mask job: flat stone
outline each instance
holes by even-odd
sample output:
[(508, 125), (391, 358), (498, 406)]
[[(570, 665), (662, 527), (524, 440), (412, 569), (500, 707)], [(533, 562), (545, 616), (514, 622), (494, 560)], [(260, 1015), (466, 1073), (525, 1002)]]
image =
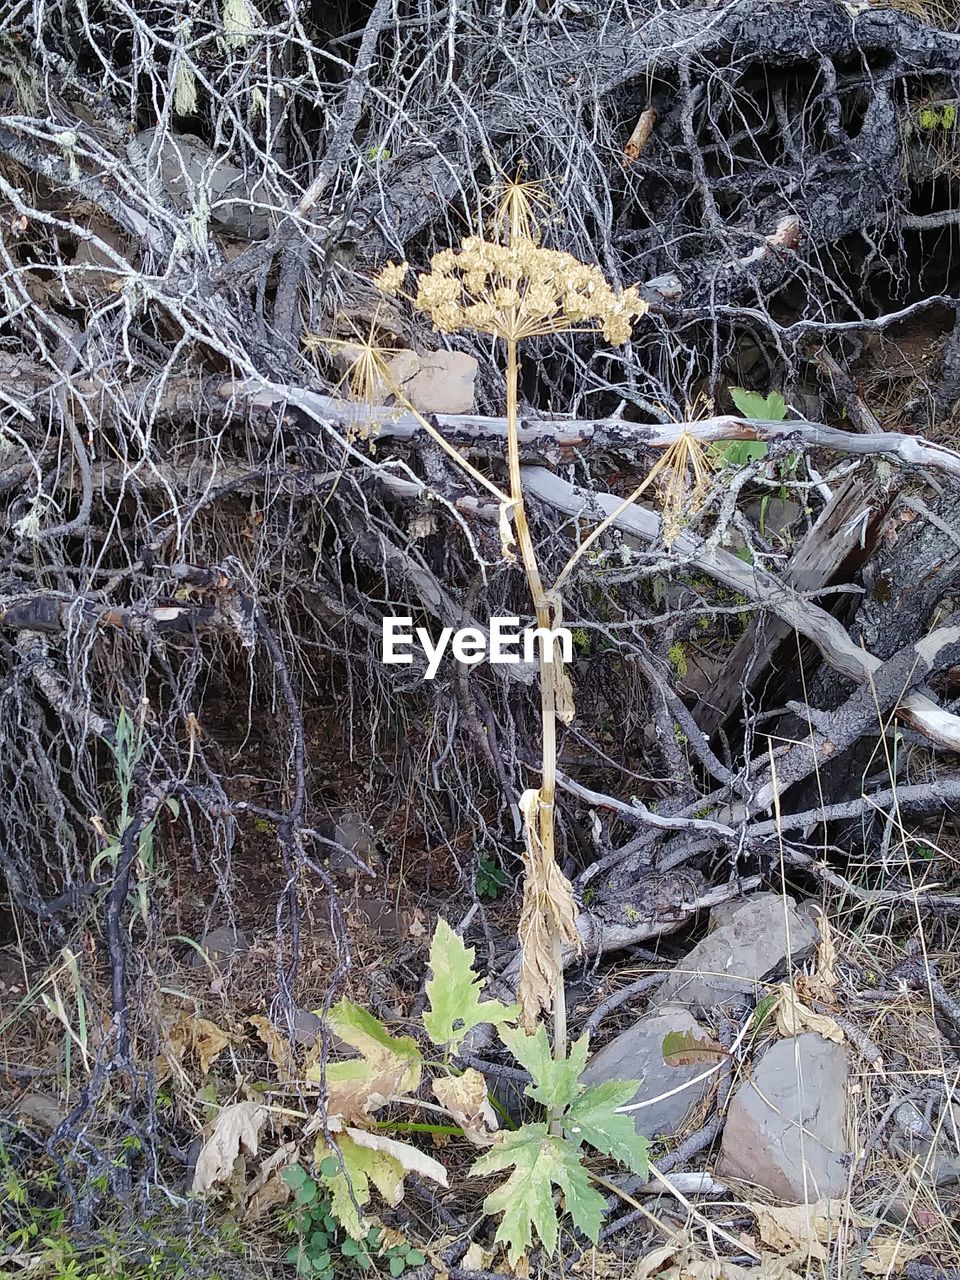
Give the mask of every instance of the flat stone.
[(951, 1138), (960, 1120), (960, 1108), (953, 1107), (953, 1116), (945, 1116), (933, 1126), (925, 1120), (913, 1102), (907, 1100), (897, 1108), (889, 1144), (893, 1154), (910, 1169), (911, 1179), (924, 1182), (929, 1186), (940, 1187), (960, 1184), (960, 1159)]
[(70, 273), (71, 290), (80, 294), (88, 304), (101, 301), (115, 293), (113, 286), (121, 279), (114, 260), (101, 248), (101, 244), (113, 249), (122, 260), (126, 255), (123, 235), (119, 234), (112, 224), (94, 219), (90, 222), (88, 230), (97, 238), (80, 240), (73, 261), (73, 266), (81, 269)]
[(292, 1012), (289, 1020), (284, 1020), (283, 1029), (287, 1031), (290, 1042), (297, 1045), (313, 1046), (321, 1034), (322, 1020), (317, 1014), (309, 1010), (298, 1008)]
[[(595, 1085), (611, 1080), (639, 1079), (642, 1085), (633, 1100), (651, 1103), (631, 1113), (638, 1133), (649, 1138), (659, 1135), (669, 1136), (679, 1132), (691, 1107), (701, 1102), (711, 1084), (710, 1078), (690, 1083), (703, 1073), (707, 1064), (673, 1068), (664, 1062), (662, 1048), (665, 1036), (675, 1031), (703, 1037), (708, 1034), (686, 1008), (665, 1008), (643, 1017), (592, 1056), (581, 1078), (584, 1084)], [(671, 1091), (688, 1084), (677, 1094)]]
[(471, 412), (474, 407), (474, 385), (478, 368), (477, 359), (460, 352), (439, 350), (421, 356), (417, 372), (403, 383), (403, 392), (415, 409), (422, 413), (458, 414)]
[(355, 924), (385, 939), (396, 941), (406, 941), (416, 934), (416, 930), (411, 935), (411, 928), (416, 918), (415, 912), (398, 908), (395, 901), (376, 897), (359, 897), (356, 901), (349, 904), (346, 908), (348, 916)]
[(415, 351), (408, 349), (402, 349), (388, 362), (388, 369), (392, 380), (401, 388), (418, 374), (422, 365), (421, 358)]
[[(206, 932), (201, 940), (201, 947), (210, 961), (221, 961), (250, 950), (250, 940), (243, 930), (229, 925), (225, 925)], [(193, 950), (191, 957), (192, 967), (203, 967), (206, 962), (203, 956)]]
[(775, 497), (769, 497), (761, 501), (747, 504), (744, 509), (744, 515), (761, 530), (764, 536), (772, 537), (783, 532), (796, 524), (803, 512), (800, 504), (792, 500), (785, 500)]
[(361, 868), (351, 854), (356, 854), (360, 861), (373, 869), (378, 860), (374, 833), (359, 815), (346, 811), (334, 819), (320, 821), (316, 830), (326, 840), (334, 843), (322, 843), (320, 847), (323, 858), (335, 873), (355, 876), (361, 872)]
[(761, 893), (741, 902), (723, 904), (712, 911), (710, 932), (696, 944), (677, 969), (668, 976), (653, 998), (654, 1005), (679, 1004), (695, 1009), (707, 1009), (717, 1004), (755, 999), (763, 980), (786, 965), (788, 956), (797, 961), (808, 955), (820, 936), (811, 921), (800, 914), (792, 899), (773, 893)]
[[(214, 151), (205, 141), (192, 134), (166, 135), (160, 140), (158, 153), (151, 162), (164, 190), (174, 204), (184, 212), (209, 210), (210, 222), (228, 234), (247, 240), (267, 238), (271, 230), (271, 214), (264, 206), (268, 198), (265, 192), (259, 192), (242, 170)], [(148, 155), (155, 142), (156, 128), (141, 131), (138, 138)]]
[(846, 1192), (848, 1171), (844, 1133), (849, 1065), (847, 1049), (814, 1033), (785, 1038), (773, 1045), (753, 1067), (751, 1079), (746, 1079), (729, 1104), (717, 1176), (747, 1182), (791, 1203), (815, 1202), (822, 1198), (843, 1196)]
[(31, 1122), (52, 1133), (64, 1120), (65, 1114), (58, 1102), (48, 1094), (30, 1091), (21, 1096), (16, 1103), (16, 1111), (23, 1122)]

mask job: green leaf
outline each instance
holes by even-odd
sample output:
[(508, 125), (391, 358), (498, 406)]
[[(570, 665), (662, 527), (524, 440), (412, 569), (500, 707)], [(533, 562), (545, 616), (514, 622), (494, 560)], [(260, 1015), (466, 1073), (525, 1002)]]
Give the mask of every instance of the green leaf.
[(503, 1215), (495, 1239), (507, 1245), (510, 1264), (514, 1265), (530, 1246), (534, 1228), (548, 1253), (555, 1254), (558, 1238), (558, 1222), (552, 1191), (554, 1184), (562, 1190), (566, 1207), (577, 1227), (596, 1244), (605, 1207), (605, 1200), (591, 1185), (574, 1146), (562, 1138), (549, 1133), (546, 1124), (531, 1124), (506, 1134), (502, 1143), (479, 1159), (473, 1166), (472, 1173), (486, 1175), (512, 1166), (514, 1171), (503, 1185), (485, 1198), (483, 1213)]
[(571, 1048), (569, 1057), (557, 1061), (553, 1056), (545, 1029), (542, 1022), (532, 1037), (520, 1029), (501, 1028), (499, 1032), (501, 1039), (516, 1059), (533, 1077), (534, 1083), (524, 1090), (527, 1095), (548, 1108), (561, 1109), (569, 1105), (582, 1091), (583, 1087), (578, 1080), (585, 1067), (588, 1054), (588, 1037), (582, 1037)]
[(720, 1062), (731, 1054), (725, 1047), (709, 1037), (700, 1037), (690, 1032), (672, 1031), (665, 1036), (662, 1045), (662, 1054), (664, 1062), (670, 1066), (686, 1066)]
[(413, 1267), (420, 1266), (424, 1264), (426, 1260), (425, 1255), (421, 1250), (412, 1248), (407, 1250), (406, 1258), (408, 1266)]
[(617, 1109), (634, 1100), (641, 1082), (614, 1080), (587, 1089), (573, 1104), (563, 1118), (564, 1129), (578, 1142), (587, 1142), (599, 1151), (616, 1159), (641, 1178), (647, 1178), (647, 1140), (637, 1133), (632, 1114), (618, 1114)]
[(309, 1203), (316, 1197), (317, 1191), (317, 1185), (311, 1178), (307, 1178), (295, 1191), (295, 1200), (297, 1204), (301, 1205)]
[(425, 986), (431, 1008), (423, 1014), (424, 1026), (433, 1044), (449, 1046), (451, 1052), (456, 1054), (465, 1035), (476, 1026), (489, 1023), (496, 1025), (514, 1021), (517, 1013), (516, 1006), (507, 1006), (495, 1000), (481, 1002), (482, 980), (473, 970), (474, 948), (468, 948), (447, 922), (440, 918), (437, 923), (430, 953), (431, 980)]
[[(419, 1083), (421, 1056), (415, 1040), (410, 1036), (393, 1037), (382, 1022), (362, 1007), (342, 998), (328, 1015), (331, 1028), (340, 1038), (368, 1059), (377, 1060), (387, 1056), (405, 1060), (409, 1065), (408, 1074), (417, 1081), (407, 1087), (416, 1088)], [(328, 1078), (335, 1066), (348, 1064), (331, 1064), (328, 1068)]]
[(353, 1238), (348, 1236), (344, 1241), (341, 1247), (341, 1253), (347, 1257), (354, 1257), (359, 1253), (360, 1247), (358, 1243)]
[[(371, 1225), (360, 1215), (371, 1199), (371, 1182), (388, 1204), (395, 1205), (402, 1199), (404, 1167), (396, 1157), (388, 1152), (360, 1145), (347, 1133), (341, 1133), (337, 1138), (343, 1169), (338, 1166), (336, 1175), (331, 1177), (322, 1174), (325, 1186), (330, 1195), (330, 1211), (354, 1242), (364, 1242)], [(320, 1165), (324, 1160), (325, 1141), (321, 1134), (317, 1141), (314, 1157)], [(351, 1241), (345, 1241), (341, 1248), (345, 1252), (360, 1251), (363, 1246), (359, 1244), (348, 1250)]]
[[(765, 397), (756, 392), (737, 387), (731, 387), (730, 395), (739, 413), (748, 420), (761, 421), (783, 421), (787, 415), (787, 405), (780, 391), (773, 391)], [(739, 467), (768, 455), (768, 446), (765, 441), (751, 440), (742, 440), (712, 446), (711, 453), (726, 467)]]
[(759, 1029), (774, 1010), (781, 998), (779, 992), (760, 999), (754, 1011), (752, 1019), (752, 1026), (755, 1031)]
[(405, 1260), (399, 1256), (390, 1257), (389, 1264), (389, 1269), (392, 1277), (399, 1277), (406, 1268)]
[(281, 1176), (284, 1183), (289, 1187), (294, 1190), (301, 1186), (307, 1179), (308, 1175), (302, 1166), (298, 1164), (294, 1164), (287, 1167), (283, 1172)]
[(730, 395), (736, 407), (745, 418), (760, 421), (784, 421), (787, 415), (786, 403), (781, 393), (774, 390), (765, 398), (758, 393), (740, 388), (730, 388)]
[(723, 465), (734, 467), (743, 466), (749, 462), (766, 456), (768, 452), (767, 442), (755, 440), (742, 440), (723, 445), (714, 446), (715, 454)]
[(319, 1165), (319, 1172), (325, 1177), (335, 1177), (339, 1170), (339, 1163), (336, 1157), (330, 1156), (323, 1159)]

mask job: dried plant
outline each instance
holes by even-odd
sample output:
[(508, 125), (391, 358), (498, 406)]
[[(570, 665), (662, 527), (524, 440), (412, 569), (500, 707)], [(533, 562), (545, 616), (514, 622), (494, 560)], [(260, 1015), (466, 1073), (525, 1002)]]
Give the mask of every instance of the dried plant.
[[(433, 255), (430, 271), (419, 277), (413, 306), (429, 315), (436, 331), (450, 333), (466, 330), (492, 335), (506, 344), (509, 508), (539, 628), (552, 633), (560, 624), (562, 605), (557, 589), (545, 589), (525, 510), (517, 429), (519, 369), (518, 344), (523, 340), (566, 332), (596, 330), (608, 341), (619, 345), (630, 340), (633, 325), (648, 309), (635, 287), (615, 291), (598, 268), (582, 263), (570, 254), (541, 245), (536, 210), (546, 204), (538, 185), (516, 181), (507, 182), (493, 222), (505, 243), (473, 237), (464, 239), (459, 249), (445, 249)], [(542, 1011), (554, 1010), (554, 1052), (561, 1057), (567, 1052), (563, 978), (563, 946), (579, 947), (572, 887), (558, 867), (555, 854), (556, 720), (571, 721), (574, 711), (572, 691), (556, 642), (549, 651), (541, 641), (540, 660), (542, 764), (540, 788), (525, 791), (522, 806), (526, 847), (523, 909), (520, 922), (521, 966), (518, 995), (524, 1024), (531, 1029)], [(399, 295), (409, 270), (406, 263), (389, 263), (374, 282), (384, 293)]]

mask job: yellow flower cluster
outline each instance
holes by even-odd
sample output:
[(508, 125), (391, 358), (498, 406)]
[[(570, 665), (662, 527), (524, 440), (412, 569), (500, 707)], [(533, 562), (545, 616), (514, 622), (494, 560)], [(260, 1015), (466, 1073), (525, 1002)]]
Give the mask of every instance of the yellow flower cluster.
[[(435, 328), (442, 333), (468, 329), (515, 341), (575, 329), (592, 322), (598, 324), (606, 340), (617, 345), (630, 340), (633, 322), (649, 309), (635, 287), (616, 292), (608, 283), (599, 268), (585, 265), (568, 253), (544, 248), (524, 237), (507, 246), (474, 237), (465, 238), (459, 250), (445, 249), (432, 256), (430, 271), (419, 278), (415, 307), (429, 314)], [(390, 263), (374, 281), (383, 292), (398, 293), (408, 267)]]

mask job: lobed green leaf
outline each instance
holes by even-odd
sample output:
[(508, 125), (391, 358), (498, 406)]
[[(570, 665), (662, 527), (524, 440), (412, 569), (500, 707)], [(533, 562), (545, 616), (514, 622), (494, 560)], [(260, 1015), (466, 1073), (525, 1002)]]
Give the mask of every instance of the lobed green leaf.
[(474, 948), (468, 948), (447, 922), (440, 918), (437, 923), (430, 953), (430, 965), (433, 977), (425, 984), (430, 1007), (423, 1015), (424, 1028), (434, 1044), (448, 1046), (452, 1053), (456, 1053), (467, 1033), (481, 1023), (498, 1025), (516, 1020), (517, 1006), (507, 1006), (496, 1000), (480, 1001), (483, 980), (473, 970)]

